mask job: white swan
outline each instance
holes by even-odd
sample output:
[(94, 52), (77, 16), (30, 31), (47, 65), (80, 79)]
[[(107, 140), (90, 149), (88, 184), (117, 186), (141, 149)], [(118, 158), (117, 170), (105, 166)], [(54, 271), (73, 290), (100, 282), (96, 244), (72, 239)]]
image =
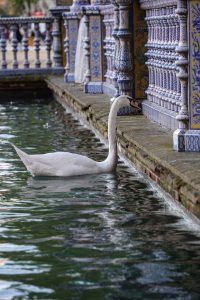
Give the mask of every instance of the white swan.
[(117, 163), (117, 154), (116, 131), (116, 122), (118, 109), (122, 107), (131, 105), (132, 98), (124, 95), (121, 95), (113, 101), (110, 111), (108, 121), (108, 132), (109, 152), (107, 157), (104, 161), (98, 162), (85, 156), (74, 153), (64, 152), (59, 152), (33, 155), (29, 155), (12, 144), (25, 166), (32, 176), (61, 176), (63, 177), (98, 173), (111, 172), (115, 170)]

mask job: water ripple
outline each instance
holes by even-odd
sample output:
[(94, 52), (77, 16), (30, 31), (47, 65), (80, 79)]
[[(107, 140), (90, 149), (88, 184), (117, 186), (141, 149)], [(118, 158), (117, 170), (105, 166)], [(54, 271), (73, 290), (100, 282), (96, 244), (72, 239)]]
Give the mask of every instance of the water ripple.
[(97, 160), (105, 159), (108, 149), (86, 128), (82, 126), (54, 102), (30, 101), (16, 102), (11, 105), (5, 103), (0, 106), (0, 114), (1, 120), (0, 133), (0, 202), (1, 206), (0, 251), (0, 300), (14, 299), (40, 299), (103, 300), (148, 299), (156, 300), (179, 299), (198, 299), (200, 270), (198, 262), (200, 257), (200, 239), (185, 227), (180, 216), (173, 214), (171, 209), (166, 210), (162, 197), (157, 194), (141, 175), (120, 161), (116, 174), (101, 174), (68, 178), (32, 178), (26, 171), (22, 163), (9, 143), (10, 139), (20, 147), (31, 153), (47, 152), (57, 150), (72, 151), (85, 154)]

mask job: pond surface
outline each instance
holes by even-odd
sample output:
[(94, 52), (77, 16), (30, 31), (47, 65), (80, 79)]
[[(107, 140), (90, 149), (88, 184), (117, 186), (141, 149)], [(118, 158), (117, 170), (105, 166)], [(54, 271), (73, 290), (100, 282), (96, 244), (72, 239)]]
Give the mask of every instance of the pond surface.
[(104, 159), (108, 151), (90, 131), (82, 126), (56, 104), (36, 100), (34, 101), (1, 103), (0, 108), (0, 223), (0, 299), (59, 299), (76, 300), (143, 299), (200, 299), (199, 281), (200, 275), (200, 239), (197, 234), (188, 229), (182, 218), (169, 210), (165, 202), (137, 172), (120, 162), (116, 174), (104, 174), (72, 178), (34, 179), (26, 171), (22, 163), (9, 143), (11, 141), (29, 153), (41, 153), (61, 150), (81, 153), (98, 160)]

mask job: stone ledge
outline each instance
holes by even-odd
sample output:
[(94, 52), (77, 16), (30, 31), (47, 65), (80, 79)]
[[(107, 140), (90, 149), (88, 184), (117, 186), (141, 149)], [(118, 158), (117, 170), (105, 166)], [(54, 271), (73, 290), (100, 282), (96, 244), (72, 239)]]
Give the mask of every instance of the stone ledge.
[[(121, 152), (140, 170), (152, 179), (197, 217), (200, 218), (200, 153), (181, 153), (173, 151), (172, 146), (172, 132), (150, 121), (143, 116), (125, 116), (123, 117), (118, 117), (118, 145)], [(107, 139), (107, 122), (109, 110), (109, 97), (102, 94), (98, 95), (84, 94), (82, 85), (63, 83), (63, 78), (54, 76), (46, 80), (47, 84), (53, 91), (57, 99), (65, 106), (69, 106), (84, 119), (94, 128), (100, 132)]]

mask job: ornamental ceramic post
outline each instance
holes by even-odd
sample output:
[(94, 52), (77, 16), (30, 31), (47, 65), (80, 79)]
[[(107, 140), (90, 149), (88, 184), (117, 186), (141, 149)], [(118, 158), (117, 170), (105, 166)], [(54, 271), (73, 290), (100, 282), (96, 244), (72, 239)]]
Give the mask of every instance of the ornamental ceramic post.
[(57, 67), (62, 67), (62, 56), (61, 37), (61, 24), (60, 26), (61, 20), (62, 15), (60, 11), (61, 10), (59, 10), (55, 8), (51, 8), (50, 11), (54, 19), (52, 34), (53, 40), (53, 50), (54, 54), (53, 56), (54, 66)]
[(200, 77), (199, 73), (200, 67), (200, 4), (199, 0), (192, 0), (188, 2), (189, 24), (188, 33), (189, 31), (189, 75), (190, 73), (189, 80), (189, 116), (190, 120), (189, 125), (189, 129), (185, 135), (185, 151), (200, 151)]
[(90, 51), (89, 56), (90, 80), (89, 82), (85, 82), (85, 86), (84, 86), (86, 94), (87, 93), (102, 93), (103, 91), (103, 69), (102, 52), (103, 48), (102, 41), (102, 18), (100, 14), (100, 10), (98, 5), (89, 5), (85, 8), (84, 13), (88, 18), (89, 40), (89, 45), (90, 45), (89, 49)]
[(64, 78), (66, 82), (74, 82), (75, 60), (76, 54), (76, 50), (78, 34), (79, 25), (80, 19), (82, 15), (82, 7), (89, 4), (89, 0), (73, 0), (73, 3), (70, 9), (70, 12), (67, 12), (63, 13), (64, 23), (66, 30), (65, 44), (66, 60), (66, 64)]
[(184, 136), (188, 127), (189, 118), (188, 111), (188, 48), (187, 25), (187, 4), (186, 0), (178, 0), (178, 4), (177, 7), (176, 12), (179, 18), (180, 26), (180, 34), (179, 43), (175, 50), (178, 54), (178, 60), (175, 62), (178, 68), (178, 72), (177, 77), (180, 81), (181, 89), (181, 108), (176, 118), (179, 123), (179, 128), (174, 132), (173, 139), (174, 145), (174, 149), (178, 151), (185, 151), (185, 138)]
[(115, 97), (116, 99), (119, 95), (119, 91), (118, 78), (118, 68), (119, 56), (120, 42), (118, 37), (119, 23), (119, 8), (115, 1), (113, 0), (112, 2), (114, 6), (114, 25), (113, 34), (112, 34), (115, 41), (114, 55), (113, 64), (113, 82), (115, 89), (114, 99)]
[(130, 42), (131, 34), (129, 26), (129, 13), (130, 5), (132, 4), (132, 0), (116, 0), (116, 4), (118, 4), (119, 8), (119, 28), (117, 34), (118, 39), (119, 37), (119, 47), (120, 47), (119, 51), (118, 62), (117, 61), (118, 66), (117, 69), (118, 73), (118, 77), (117, 81), (119, 86), (119, 93), (122, 94), (127, 94), (131, 95), (132, 94), (133, 80), (132, 73), (133, 69), (132, 65), (133, 65), (131, 54), (130, 46)]

